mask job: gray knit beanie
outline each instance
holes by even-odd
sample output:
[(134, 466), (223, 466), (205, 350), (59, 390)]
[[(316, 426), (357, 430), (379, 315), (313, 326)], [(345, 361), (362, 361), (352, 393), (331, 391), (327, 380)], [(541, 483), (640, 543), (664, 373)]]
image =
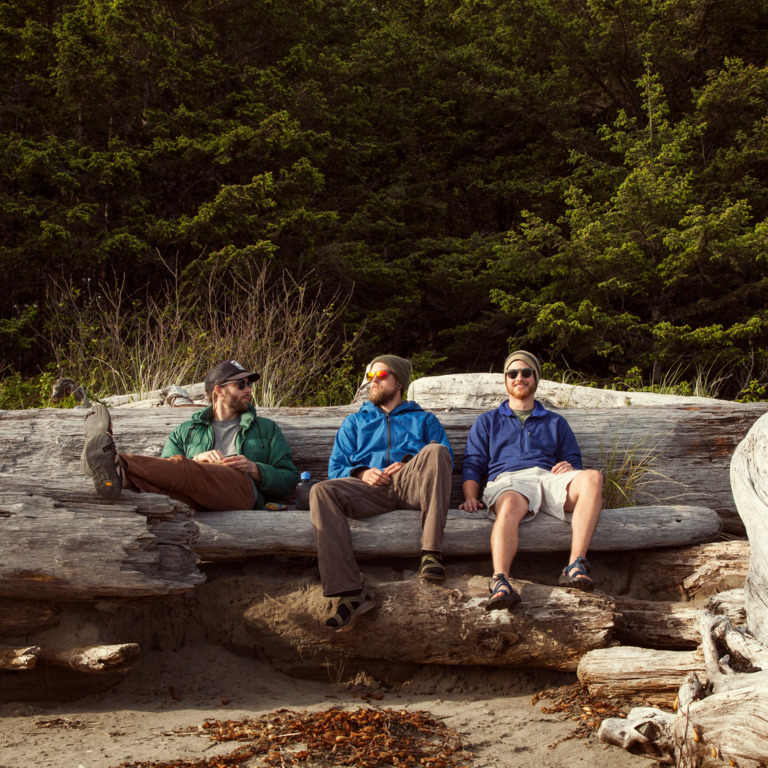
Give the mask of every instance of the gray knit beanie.
[(409, 360), (392, 355), (382, 355), (373, 359), (370, 364), (369, 368), (376, 363), (381, 363), (387, 366), (394, 374), (402, 386), (403, 396), (407, 391), (412, 371), (412, 367)]
[(509, 354), (504, 363), (504, 373), (506, 373), (510, 363), (514, 360), (523, 360), (533, 369), (537, 383), (541, 381), (541, 364), (537, 357), (531, 353), (524, 350), (518, 350)]

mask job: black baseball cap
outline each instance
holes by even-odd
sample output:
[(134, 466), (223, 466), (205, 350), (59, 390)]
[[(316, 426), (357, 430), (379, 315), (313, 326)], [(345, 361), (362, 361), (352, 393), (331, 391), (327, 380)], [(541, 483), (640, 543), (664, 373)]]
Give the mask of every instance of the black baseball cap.
[(249, 372), (237, 361), (232, 360), (223, 362), (214, 367), (205, 377), (205, 391), (209, 396), (215, 387), (225, 382), (236, 381), (242, 379), (247, 379), (252, 383), (260, 379), (260, 373)]

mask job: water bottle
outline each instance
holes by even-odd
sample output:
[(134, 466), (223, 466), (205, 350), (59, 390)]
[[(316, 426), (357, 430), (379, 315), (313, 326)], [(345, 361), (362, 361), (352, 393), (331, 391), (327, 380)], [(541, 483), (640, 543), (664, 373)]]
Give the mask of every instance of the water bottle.
[(309, 501), (310, 491), (313, 484), (310, 478), (310, 473), (306, 471), (301, 473), (299, 482), (296, 487), (296, 505), (298, 510), (309, 510)]

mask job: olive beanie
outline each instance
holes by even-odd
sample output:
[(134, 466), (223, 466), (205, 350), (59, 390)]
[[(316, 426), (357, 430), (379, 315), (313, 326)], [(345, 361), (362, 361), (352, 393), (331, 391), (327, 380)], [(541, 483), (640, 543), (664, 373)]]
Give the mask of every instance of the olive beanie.
[(392, 355), (382, 355), (373, 359), (370, 364), (369, 369), (376, 363), (381, 363), (387, 366), (394, 374), (402, 386), (403, 396), (407, 391), (412, 371), (412, 367), (409, 360)]
[(541, 381), (541, 364), (537, 357), (531, 353), (523, 350), (517, 350), (508, 355), (504, 364), (504, 373), (506, 373), (510, 363), (514, 360), (523, 360), (533, 369), (537, 383)]

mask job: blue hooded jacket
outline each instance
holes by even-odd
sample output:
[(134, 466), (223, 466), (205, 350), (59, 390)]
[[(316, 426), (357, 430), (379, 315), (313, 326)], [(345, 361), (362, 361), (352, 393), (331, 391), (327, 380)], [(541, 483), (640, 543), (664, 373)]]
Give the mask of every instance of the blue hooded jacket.
[(347, 416), (337, 433), (329, 463), (328, 478), (333, 479), (351, 476), (354, 471), (363, 468), (383, 469), (400, 460), (407, 454), (415, 455), (433, 441), (447, 446), (453, 460), (453, 453), (445, 431), (435, 415), (422, 409), (416, 402), (404, 401), (388, 414), (379, 407), (370, 402), (364, 403), (358, 412)]
[(581, 453), (574, 434), (565, 418), (544, 408), (539, 401), (535, 401), (534, 410), (522, 426), (506, 400), (497, 409), (480, 415), (470, 429), (463, 459), (462, 470), (463, 481), (473, 480), (482, 486), (502, 473), (537, 467), (548, 470), (561, 461), (568, 461), (576, 469), (582, 469)]

